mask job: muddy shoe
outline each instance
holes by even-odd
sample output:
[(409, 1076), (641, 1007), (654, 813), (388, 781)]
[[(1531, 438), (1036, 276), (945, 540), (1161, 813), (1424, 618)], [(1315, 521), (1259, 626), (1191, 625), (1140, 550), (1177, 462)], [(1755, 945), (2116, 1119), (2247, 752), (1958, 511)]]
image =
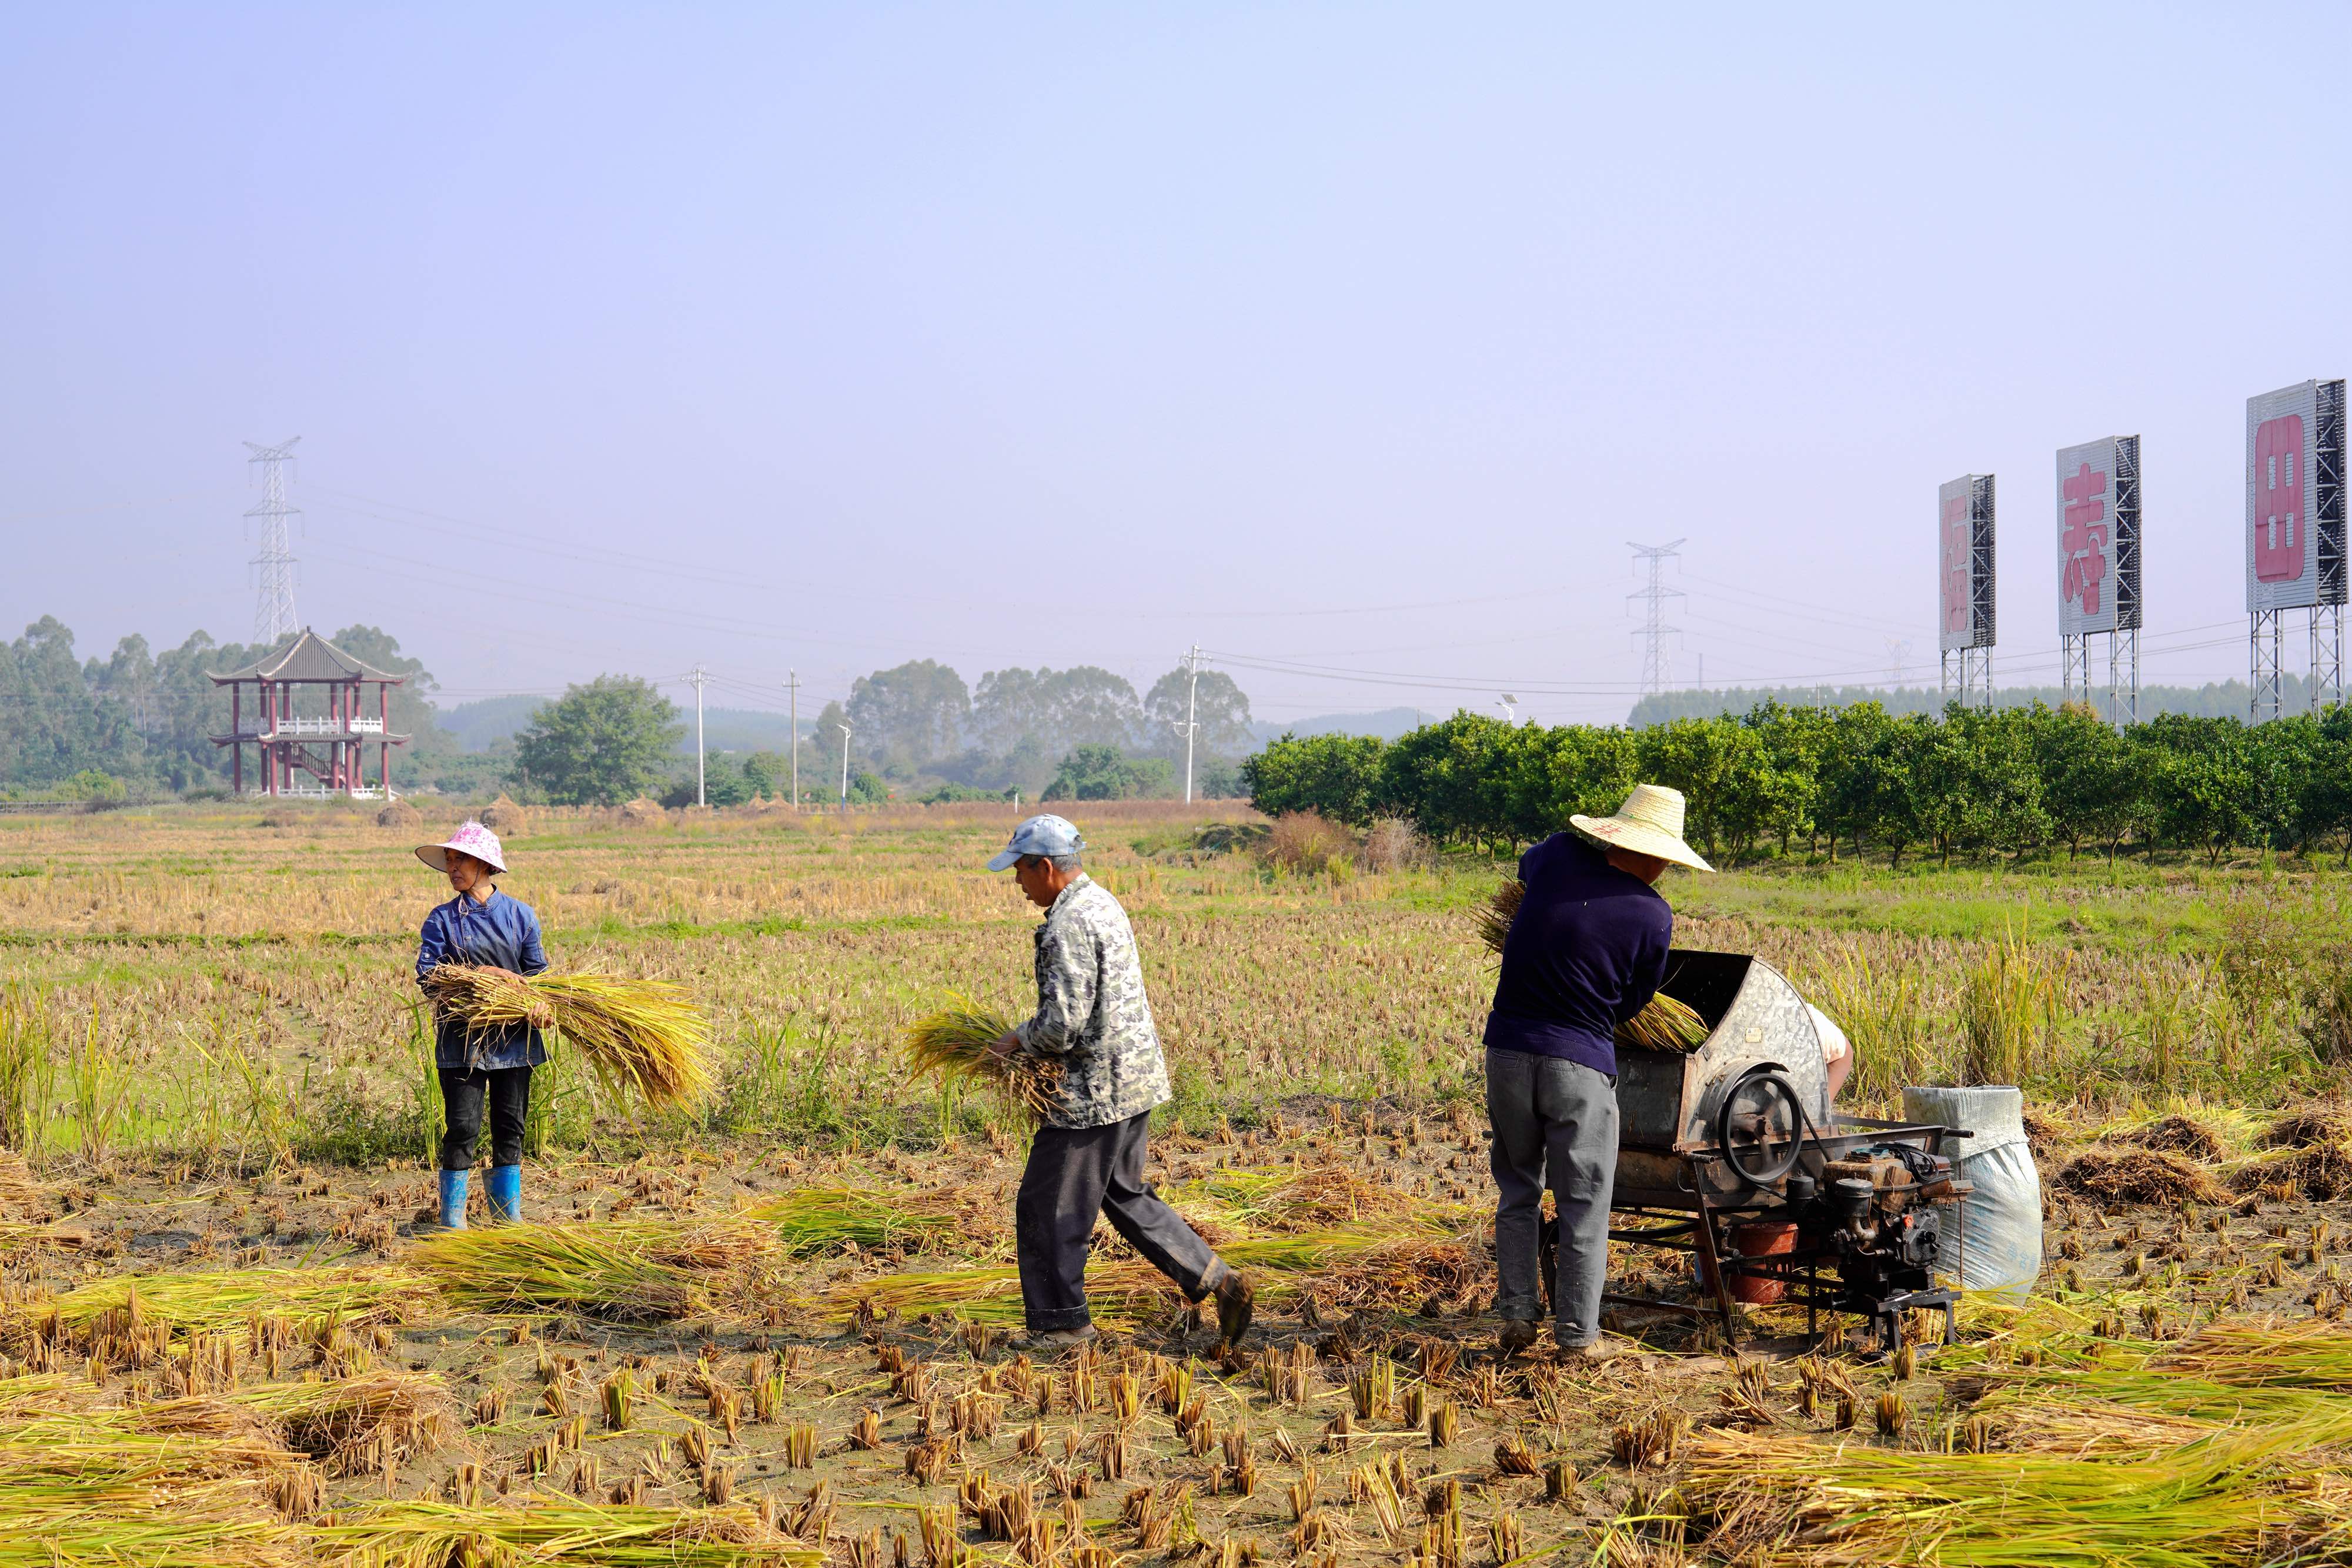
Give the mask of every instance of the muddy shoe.
[(1538, 1326), (1535, 1321), (1524, 1319), (1509, 1319), (1503, 1322), (1497, 1333), (1497, 1350), (1503, 1356), (1511, 1356), (1526, 1351), (1534, 1345), (1538, 1337)]
[(1250, 1325), (1254, 1316), (1255, 1291), (1240, 1272), (1228, 1268), (1220, 1278), (1213, 1291), (1217, 1310), (1221, 1343), (1237, 1345)]
[(1012, 1343), (1014, 1349), (1034, 1354), (1055, 1355), (1076, 1349), (1098, 1338), (1098, 1331), (1090, 1323), (1074, 1329), (1034, 1332), (1020, 1336)]
[(1572, 1364), (1597, 1364), (1611, 1362), (1631, 1354), (1629, 1347), (1604, 1338), (1580, 1344), (1561, 1347), (1558, 1356), (1561, 1362)]

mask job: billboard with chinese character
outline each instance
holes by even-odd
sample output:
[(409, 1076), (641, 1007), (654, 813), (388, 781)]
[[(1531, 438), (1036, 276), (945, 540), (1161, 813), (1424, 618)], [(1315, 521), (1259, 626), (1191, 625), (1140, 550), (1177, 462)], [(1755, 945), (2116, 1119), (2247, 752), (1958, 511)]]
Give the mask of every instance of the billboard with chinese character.
[(2246, 423), (2246, 578), (2249, 612), (2255, 612), (2346, 603), (2344, 497), (2342, 492), (2344, 449), (2343, 381), (2311, 381), (2248, 399)]
[(1938, 487), (1939, 648), (1947, 652), (1992, 646), (1994, 640), (1994, 487), (1991, 475), (1968, 475)]
[(2059, 628), (2063, 637), (2137, 629), (2140, 626), (2140, 541), (2138, 437), (2109, 437), (2059, 450), (2056, 461), (2056, 508), (2060, 603)]

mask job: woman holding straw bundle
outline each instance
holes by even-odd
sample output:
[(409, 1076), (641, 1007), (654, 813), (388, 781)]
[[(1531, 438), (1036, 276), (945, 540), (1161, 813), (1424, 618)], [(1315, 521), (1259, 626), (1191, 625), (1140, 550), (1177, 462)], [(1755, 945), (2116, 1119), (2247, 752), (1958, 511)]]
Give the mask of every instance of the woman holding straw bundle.
[[(446, 1126), (440, 1148), (438, 1214), (419, 1216), (420, 1222), (465, 1228), (469, 1180), (487, 1110), (490, 1128), (493, 1164), (485, 1195), (490, 1218), (508, 1222), (520, 1219), (520, 1165), (532, 1068), (548, 1060), (538, 1027), (528, 1020), (488, 1027), (468, 1023), (436, 1003), (436, 1068), (445, 1101)], [(446, 876), (455, 896), (430, 911), (423, 925), (415, 970), (421, 987), (439, 965), (467, 966), (524, 977), (546, 970), (540, 923), (532, 908), (499, 891), (492, 879), (507, 871), (499, 837), (480, 822), (468, 821), (444, 842), (417, 847), (418, 859)]]
[(1540, 1313), (1540, 1198), (1547, 1182), (1554, 1192), (1560, 1232), (1554, 1300), (1556, 1346), (1564, 1356), (1601, 1359), (1608, 1354), (1599, 1325), (1618, 1142), (1615, 1031), (1648, 1006), (1664, 977), (1674, 912), (1654, 886), (1670, 864), (1712, 870), (1682, 839), (1685, 800), (1677, 790), (1643, 783), (1612, 818), (1570, 817), (1577, 833), (1556, 833), (1524, 852), (1518, 872), (1525, 889), (1504, 941), (1499, 976), (1484, 1038), (1492, 1168), (1499, 1191), (1496, 1227), (1499, 1347), (1507, 1354), (1534, 1344)]

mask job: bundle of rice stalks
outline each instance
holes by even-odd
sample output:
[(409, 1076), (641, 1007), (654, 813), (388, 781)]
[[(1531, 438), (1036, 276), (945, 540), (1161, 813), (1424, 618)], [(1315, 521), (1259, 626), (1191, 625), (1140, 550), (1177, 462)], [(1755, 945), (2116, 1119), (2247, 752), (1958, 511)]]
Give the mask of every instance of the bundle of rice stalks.
[(2339, 1528), (2323, 1456), (2352, 1431), (2352, 1420), (2300, 1421), (2258, 1430), (2229, 1429), (2179, 1445), (2137, 1446), (2126, 1457), (2084, 1458), (2073, 1442), (2048, 1449), (1967, 1454), (1817, 1443), (1804, 1437), (1722, 1430), (1696, 1443), (1683, 1486), (1685, 1496), (1718, 1520), (1710, 1550), (1743, 1563), (1848, 1568), (1896, 1564), (2093, 1568), (2127, 1563), (2149, 1568), (2193, 1568), (2279, 1559)]
[(1411, 1193), (1366, 1179), (1354, 1169), (1337, 1161), (1293, 1166), (1222, 1169), (1173, 1188), (1166, 1195), (1192, 1217), (1204, 1210), (1211, 1219), (1236, 1230), (1300, 1231), (1349, 1225), (1378, 1216), (1402, 1212), (1420, 1202)]
[[(2089, 1402), (2095, 1410), (2125, 1410), (2137, 1416), (2221, 1423), (2352, 1416), (2352, 1333), (2332, 1322), (2239, 1322), (2211, 1323), (2184, 1342), (2078, 1340), (2058, 1354), (2039, 1355), (2032, 1365), (1969, 1359), (1972, 1375), (1953, 1384), (1953, 1392), (1965, 1398), (1985, 1394), (1982, 1408), (2013, 1421), (2038, 1422), (2062, 1401)], [(1958, 1365), (1952, 1352), (1942, 1362)]]
[(2079, 1155), (2060, 1170), (2052, 1183), (2058, 1190), (2108, 1202), (2176, 1206), (2186, 1202), (2212, 1203), (2223, 1201), (2223, 1195), (2210, 1176), (2176, 1155), (2148, 1150), (2115, 1151), (2093, 1149)]
[(912, 1251), (951, 1239), (968, 1252), (997, 1242), (1004, 1227), (1001, 1207), (963, 1190), (923, 1192), (842, 1187), (807, 1187), (771, 1199), (745, 1211), (746, 1217), (773, 1227), (785, 1252), (797, 1258), (835, 1254), (852, 1243), (861, 1249)]
[(716, 1285), (750, 1271), (778, 1251), (773, 1230), (748, 1218), (708, 1221), (628, 1221), (558, 1225), (513, 1224), (490, 1228), (443, 1231), (418, 1241), (412, 1254), (454, 1305), (474, 1311), (569, 1312), (615, 1322), (653, 1322), (680, 1318), (707, 1308)]
[(919, 1019), (907, 1032), (906, 1044), (915, 1073), (982, 1083), (1033, 1114), (1040, 1114), (1050, 1106), (1063, 1071), (1057, 1061), (1024, 1050), (1003, 1057), (988, 1049), (1013, 1027), (1008, 1020), (962, 998), (955, 998), (949, 1008)]
[(1474, 919), (1480, 941), (1499, 957), (1526, 891), (1524, 883), (1515, 877), (1502, 882), (1474, 912)]
[(307, 1468), (299, 1458), (260, 1432), (159, 1434), (139, 1430), (123, 1411), (55, 1415), (0, 1430), (0, 1568), (54, 1568), (62, 1563), (154, 1564), (158, 1568), (225, 1568), (233, 1564), (274, 1565), (299, 1561), (295, 1538), (271, 1502), (273, 1484)]
[(1615, 1044), (1654, 1051), (1686, 1053), (1702, 1047), (1712, 1031), (1701, 1015), (1684, 1002), (1660, 992), (1633, 1018), (1619, 1025), (1614, 1035)]
[[(1687, 1052), (1698, 1049), (1711, 1030), (1698, 1013), (1679, 1000), (1660, 992), (1636, 1017), (1617, 1027), (1615, 1043), (1646, 1050)], [(1524, 883), (1514, 877), (1499, 884), (1485, 902), (1474, 910), (1474, 922), (1482, 944), (1499, 957), (1526, 891)]]
[(2210, 1163), (2221, 1159), (2226, 1151), (2220, 1138), (2209, 1128), (2184, 1115), (2171, 1113), (2126, 1134), (2124, 1141), (2138, 1148), (2179, 1155), (2196, 1163)]
[(656, 1108), (691, 1105), (705, 1098), (711, 1086), (707, 1019), (683, 987), (671, 982), (592, 974), (543, 974), (527, 978), (466, 966), (441, 965), (424, 977), (424, 989), (435, 1007), (475, 1030), (502, 1029), (523, 1023), (553, 1030), (578, 1050), (609, 1089), (635, 1093)]
[(2342, 1144), (2317, 1143), (2252, 1160), (2230, 1171), (2227, 1180), (2231, 1190), (2243, 1195), (2272, 1187), (2292, 1188), (2315, 1200), (2331, 1201), (2352, 1194), (2352, 1155)]
[(435, 1299), (431, 1284), (405, 1268), (373, 1267), (347, 1269), (259, 1268), (194, 1273), (117, 1276), (94, 1281), (58, 1298), (43, 1314), (23, 1309), (5, 1324), (11, 1333), (41, 1329), (50, 1312), (60, 1338), (68, 1344), (83, 1346), (93, 1333), (135, 1333), (159, 1323), (182, 1335), (242, 1327), (256, 1313), (274, 1314), (299, 1322), (333, 1317), (352, 1327), (408, 1321)]
[(756, 1510), (743, 1504), (696, 1509), (594, 1503), (541, 1492), (517, 1505), (472, 1507), (432, 1501), (399, 1502), (349, 1515), (310, 1532), (322, 1560), (340, 1568), (453, 1568), (458, 1564), (516, 1564), (559, 1562), (591, 1568), (823, 1568), (825, 1549), (796, 1542), (764, 1524)]

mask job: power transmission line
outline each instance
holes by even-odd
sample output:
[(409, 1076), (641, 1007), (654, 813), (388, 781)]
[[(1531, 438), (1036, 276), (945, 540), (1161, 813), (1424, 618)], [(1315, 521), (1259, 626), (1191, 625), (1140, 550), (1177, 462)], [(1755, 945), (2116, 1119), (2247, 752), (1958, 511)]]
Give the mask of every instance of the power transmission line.
[(264, 500), (243, 515), (260, 521), (261, 550), (250, 564), (256, 569), (257, 594), (255, 620), (255, 641), (269, 647), (300, 629), (295, 601), (296, 561), (290, 551), (286, 519), (300, 514), (287, 505), (283, 467), (300, 437), (296, 435), (273, 447), (247, 441), (249, 462), (263, 465)]

